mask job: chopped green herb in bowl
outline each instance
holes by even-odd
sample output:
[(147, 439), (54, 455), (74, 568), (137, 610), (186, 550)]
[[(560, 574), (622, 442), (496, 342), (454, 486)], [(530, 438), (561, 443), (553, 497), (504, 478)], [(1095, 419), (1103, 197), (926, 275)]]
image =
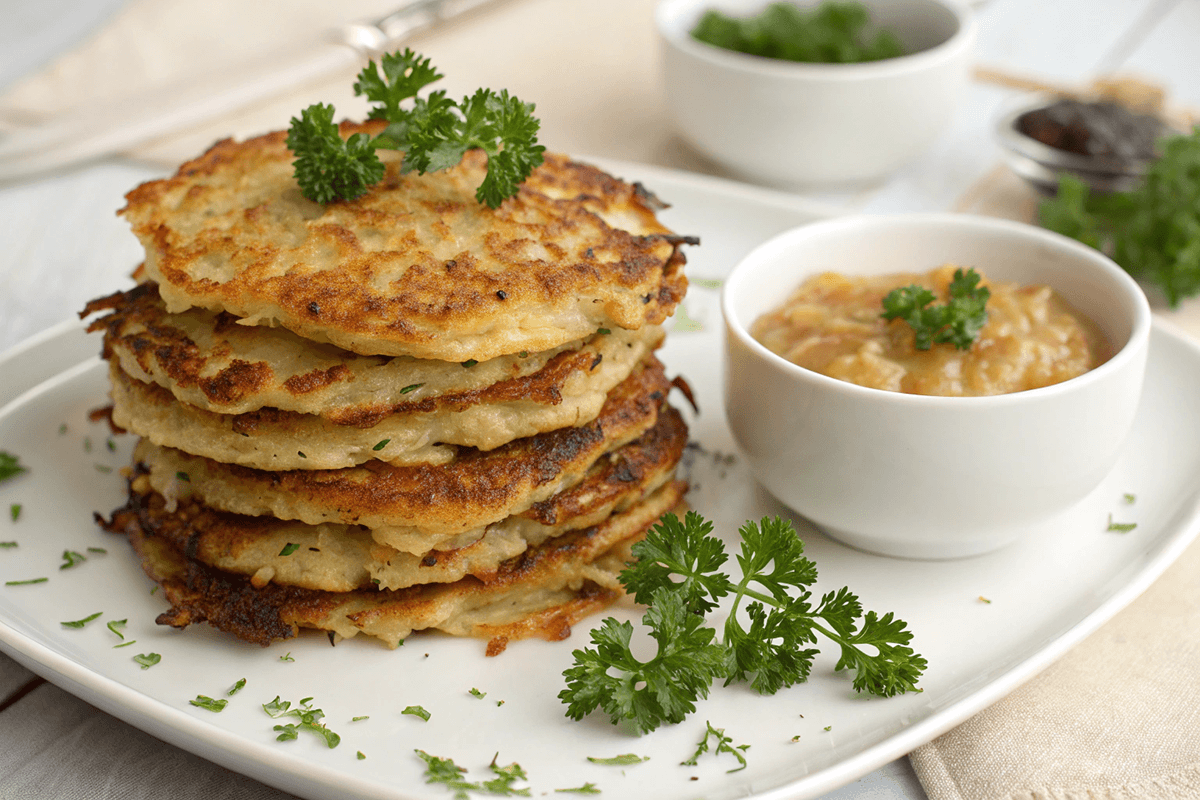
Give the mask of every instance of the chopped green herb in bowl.
[(802, 8), (788, 2), (773, 2), (757, 14), (743, 17), (731, 16), (717, 10), (707, 10), (690, 33), (696, 40), (728, 50), (769, 58), (808, 63), (854, 63), (876, 61), (905, 55), (906, 51), (899, 39), (890, 30), (880, 29), (870, 32), (870, 14), (862, 3), (827, 0), (814, 8)]

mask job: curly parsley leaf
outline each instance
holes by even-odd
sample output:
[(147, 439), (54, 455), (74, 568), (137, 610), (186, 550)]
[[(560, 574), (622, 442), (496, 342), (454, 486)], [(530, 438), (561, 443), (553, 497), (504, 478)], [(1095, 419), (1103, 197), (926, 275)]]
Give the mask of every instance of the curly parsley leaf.
[(499, 766), (495, 757), (489, 766), (496, 778), (482, 782), (475, 782), (466, 780), (467, 769), (456, 765), (452, 759), (435, 756), (419, 749), (413, 750), (426, 764), (425, 778), (427, 784), (441, 784), (454, 791), (454, 797), (463, 800), (469, 797), (468, 792), (485, 792), (496, 795), (507, 796), (530, 796), (530, 790), (526, 788), (514, 788), (513, 783), (528, 780), (525, 771), (515, 762), (506, 766)]
[(326, 204), (339, 200), (351, 200), (363, 195), (384, 177), (385, 167), (376, 154), (369, 135), (357, 132), (346, 139), (342, 139), (337, 125), (333, 123), (334, 106), (324, 104), (314, 104), (302, 111), (299, 118), (292, 117), (286, 144), (295, 155), (294, 174), (304, 196), (318, 203)]
[(666, 515), (649, 531), (643, 540), (633, 545), (632, 553), (638, 562), (621, 573), (621, 581), (638, 603), (649, 604), (654, 593), (661, 590), (679, 593), (688, 611), (702, 614), (713, 610), (721, 598), (729, 594), (732, 586), (727, 576), (718, 571), (728, 558), (720, 539), (712, 535), (713, 524), (690, 510), (682, 522), (674, 515)]
[[(373, 60), (359, 73), (354, 92), (374, 103), (368, 117), (387, 121), (387, 127), (375, 138), (360, 132), (343, 141), (333, 120), (333, 106), (314, 104), (292, 120), (287, 143), (296, 156), (295, 175), (305, 197), (321, 203), (358, 198), (382, 178), (386, 170), (375, 151), (379, 148), (405, 150), (402, 172), (428, 173), (456, 166), (468, 150), (481, 149), (489, 156), (486, 175), (476, 192), (476, 199), (494, 209), (518, 191), (518, 187), (543, 160), (544, 148), (536, 142), (540, 123), (533, 115), (535, 107), (503, 91), (480, 89), (457, 104), (439, 89), (422, 98), (417, 93), (443, 76), (425, 59), (408, 49), (401, 53), (384, 54), (378, 66)], [(410, 108), (401, 105), (411, 100)]]
[[(640, 662), (630, 651), (634, 625), (608, 618), (592, 634), (593, 648), (574, 651), (575, 665), (564, 672), (568, 687), (558, 694), (571, 718), (578, 719), (599, 708), (607, 712), (614, 723), (626, 721), (640, 734), (683, 719), (708, 692), (713, 681), (721, 677), (727, 684), (749, 681), (752, 689), (766, 695), (808, 679), (820, 634), (841, 648), (836, 670), (855, 670), (854, 689), (885, 697), (914, 689), (927, 663), (908, 646), (913, 636), (893, 614), (864, 613), (858, 597), (847, 588), (825, 594), (814, 607), (809, 587), (817, 580), (816, 565), (803, 555), (803, 544), (790, 523), (778, 518), (743, 524), (738, 562), (743, 575), (736, 584), (719, 571), (726, 559), (710, 523), (692, 512), (682, 522), (668, 514), (634, 552), (640, 559), (620, 576), (627, 589), (650, 607), (642, 621), (658, 644), (658, 653), (648, 662)], [(734, 597), (719, 642), (702, 617), (726, 593)]]
[(382, 55), (379, 67), (372, 60), (361, 70), (354, 85), (355, 95), (365, 97), (376, 105), (369, 110), (368, 117), (372, 119), (397, 120), (403, 115), (399, 105), (405, 100), (416, 97), (420, 90), (444, 76), (431, 66), (429, 58), (422, 58), (407, 47), (402, 53), (393, 52)]
[(915, 335), (915, 347), (919, 350), (929, 350), (935, 343), (949, 343), (962, 350), (968, 350), (987, 320), (986, 302), (990, 297), (990, 289), (978, 285), (982, 277), (973, 269), (957, 269), (949, 287), (949, 298), (946, 304), (930, 306), (937, 298), (933, 292), (924, 287), (913, 285), (894, 290), (884, 297), (882, 318), (889, 320), (900, 319), (908, 323)]
[(1130, 192), (1106, 194), (1092, 192), (1076, 177), (1067, 174), (1061, 175), (1057, 197), (1042, 203), (1039, 210), (1040, 223), (1045, 227), (1073, 238), (1107, 253), (1132, 276), (1159, 287), (1173, 308), (1183, 299), (1200, 293), (1200, 127), (1195, 127), (1191, 134), (1172, 137), (1161, 142), (1162, 156), (1148, 167), (1143, 182)]
[(704, 626), (704, 617), (688, 611), (680, 595), (667, 589), (653, 593), (651, 606), (643, 619), (658, 646), (658, 652), (647, 662), (638, 661), (630, 649), (633, 625), (608, 618), (592, 634), (594, 649), (574, 650), (575, 665), (566, 671), (567, 687), (558, 696), (568, 706), (567, 717), (580, 719), (597, 708), (604, 709), (614, 724), (626, 719), (641, 734), (664, 724), (680, 722), (695, 709), (695, 701), (707, 696), (712, 681), (724, 671), (725, 651), (712, 643), (716, 632)]

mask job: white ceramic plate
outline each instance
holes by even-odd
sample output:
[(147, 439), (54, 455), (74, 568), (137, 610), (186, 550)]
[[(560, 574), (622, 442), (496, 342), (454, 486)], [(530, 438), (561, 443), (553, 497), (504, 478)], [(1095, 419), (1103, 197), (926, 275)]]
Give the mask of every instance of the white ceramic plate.
[[(199, 626), (179, 633), (153, 624), (163, 607), (122, 540), (93, 526), (92, 511), (107, 513), (122, 501), (123, 482), (114, 470), (127, 462), (130, 444), (118, 438), (110, 452), (104, 425), (87, 422), (87, 411), (106, 402), (103, 368), (88, 358), (100, 345), (77, 326), (63, 327), (13, 351), (0, 362), (0, 403), (35, 386), (0, 412), (0, 448), (20, 455), (30, 473), (0, 485), (0, 539), (19, 546), (0, 549), (0, 582), (47, 576), (47, 584), (0, 587), (0, 649), (85, 700), (173, 744), (280, 788), (308, 798), (445, 798), (446, 787), (426, 785), (415, 748), (453, 759), (475, 780), (489, 779), (488, 762), (521, 763), (535, 797), (591, 782), (608, 797), (804, 798), (824, 793), (908, 752), (993, 702), (1043, 668), (1137, 596), (1197, 535), (1200, 476), (1200, 419), (1187, 411), (1200, 389), (1200, 347), (1156, 323), (1143, 405), (1127, 451), (1113, 474), (1079, 506), (1032, 531), (1015, 546), (983, 558), (939, 563), (894, 560), (853, 551), (801, 524), (808, 553), (821, 569), (817, 592), (850, 585), (869, 609), (897, 612), (915, 633), (914, 645), (930, 662), (921, 693), (887, 700), (857, 697), (829, 655), (819, 657), (809, 682), (764, 699), (743, 688), (717, 688), (688, 721), (638, 738), (596, 716), (579, 723), (567, 720), (557, 696), (573, 649), (589, 643), (585, 624), (566, 643), (517, 642), (498, 658), (485, 659), (481, 642), (416, 635), (395, 652), (363, 639), (332, 646), (320, 634), (261, 650)], [(702, 414), (690, 417), (695, 443), (684, 466), (694, 485), (690, 501), (732, 543), (743, 520), (787, 512), (755, 486), (735, 456), (721, 406), (720, 331), (716, 289), (693, 284), (685, 314), (703, 330), (672, 332), (661, 358), (694, 386)], [(626, 165), (606, 165), (619, 175), (643, 181), (673, 206), (663, 217), (677, 231), (703, 237), (690, 256), (692, 277), (718, 278), (759, 240), (821, 215), (819, 210), (784, 196), (704, 178)], [(261, 705), (278, 696), (294, 702), (311, 695), (343, 742), (332, 751), (313, 735), (278, 743)], [(696, 767), (681, 767), (704, 734), (706, 720), (748, 748), (749, 768), (732, 774), (733, 758), (705, 756)], [(219, 715), (188, 705), (198, 694), (218, 697), (242, 677), (248, 684)], [(587, 759), (629, 753), (651, 758), (633, 767), (602, 766)], [(121, 619), (134, 645), (121, 648), (104, 623)], [(67, 548), (89, 558), (69, 570), (58, 569)], [(1109, 514), (1138, 528), (1128, 533), (1106, 532)], [(96, 612), (104, 616), (80, 630), (60, 625)], [(143, 671), (132, 656), (161, 653), (161, 663)], [(417, 704), (432, 714), (428, 722), (400, 712)], [(21, 502), (22, 518), (10, 525), (6, 509)], [(614, 615), (636, 621), (640, 613), (626, 606)]]

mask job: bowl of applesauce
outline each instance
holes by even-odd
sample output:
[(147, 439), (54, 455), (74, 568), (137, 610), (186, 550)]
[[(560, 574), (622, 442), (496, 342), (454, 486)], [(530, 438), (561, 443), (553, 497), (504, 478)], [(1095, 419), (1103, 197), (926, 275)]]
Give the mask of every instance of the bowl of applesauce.
[(757, 247), (738, 264), (722, 289), (726, 336), (725, 410), (735, 440), (758, 481), (779, 500), (849, 546), (885, 555), (936, 560), (984, 554), (1018, 539), (1023, 529), (1082, 500), (1113, 468), (1137, 413), (1149, 341), (1150, 309), (1138, 285), (1110, 259), (1092, 248), (1040, 228), (1011, 221), (950, 214), (843, 217), (790, 230)]

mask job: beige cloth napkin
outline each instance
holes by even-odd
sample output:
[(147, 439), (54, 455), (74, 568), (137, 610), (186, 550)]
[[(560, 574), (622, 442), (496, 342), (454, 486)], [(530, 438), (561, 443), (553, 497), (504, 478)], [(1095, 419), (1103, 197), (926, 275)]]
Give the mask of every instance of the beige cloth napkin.
[[(1200, 545), (1196, 545), (1138, 601), (1041, 675), (973, 719), (913, 753), (911, 762), (933, 800), (1182, 800), (1200, 797), (1200, 598)], [(716, 173), (716, 169), (677, 145), (662, 107), (652, 20), (654, 0), (502, 0), (471, 17), (411, 42), (448, 76), (442, 83), (453, 96), (481, 86), (503, 87), (538, 106), (543, 142), (551, 149)], [(0, 124), (35, 121), (83, 102), (118, 96), (141, 86), (183, 78), (209, 68), (275, 51), (311, 47), (339, 23), (379, 16), (404, 0), (365, 0), (336, 4), (318, 0), (133, 0), (96, 36), (43, 72), (24, 80), (0, 98)], [(135, 150), (132, 155), (170, 168), (227, 135), (243, 136), (287, 126), (289, 118), (310, 102), (334, 102), (341, 116), (360, 117), (366, 105), (350, 92), (354, 69), (314, 86), (299, 87), (290, 95)], [(963, 196), (956, 210), (1031, 220), (1037, 197), (1001, 166)], [(1200, 300), (1168, 316), (1200, 337)]]

